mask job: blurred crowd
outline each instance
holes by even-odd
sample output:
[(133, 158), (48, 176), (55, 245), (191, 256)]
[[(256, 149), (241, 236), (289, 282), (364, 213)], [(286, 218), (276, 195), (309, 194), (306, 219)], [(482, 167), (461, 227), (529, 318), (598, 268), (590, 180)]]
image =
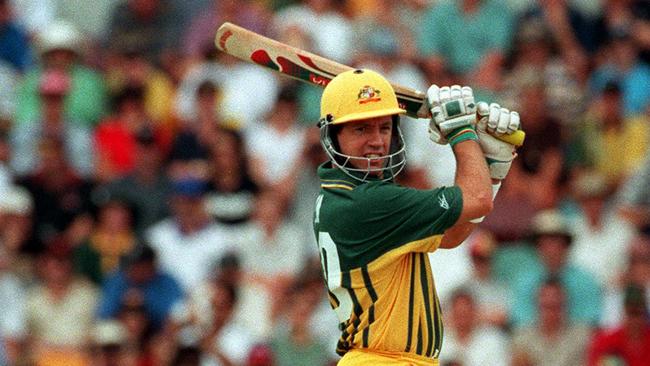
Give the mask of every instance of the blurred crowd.
[[(430, 85), (471, 85), (479, 99), (519, 111), (527, 137), (487, 219), (462, 247), (429, 255), (446, 319), (441, 365), (650, 365), (650, 3), (642, 0), (183, 0), (0, 0), (0, 365), (199, 365), (242, 366), (329, 365), (336, 363), (337, 320), (327, 301), (312, 225), (313, 204), (320, 187), (315, 168), (326, 159), (319, 146), (319, 87), (301, 84), (219, 52), (213, 47), (216, 28), (225, 20), (343, 63), (378, 70), (394, 83), (425, 90)], [(427, 121), (403, 118), (409, 161), (399, 183), (421, 189), (453, 184), (455, 164), (451, 149), (428, 141)]]

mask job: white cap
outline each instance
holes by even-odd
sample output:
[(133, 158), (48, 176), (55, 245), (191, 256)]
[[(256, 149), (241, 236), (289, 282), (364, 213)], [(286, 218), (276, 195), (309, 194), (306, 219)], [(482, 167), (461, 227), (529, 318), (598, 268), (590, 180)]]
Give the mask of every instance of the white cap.
[(92, 339), (93, 343), (100, 346), (107, 345), (121, 345), (125, 343), (127, 339), (127, 333), (125, 328), (119, 321), (113, 320), (104, 320), (97, 322), (92, 332)]
[(33, 207), (33, 200), (31, 195), (28, 190), (23, 187), (13, 185), (0, 192), (0, 212), (24, 215), (30, 213)]
[(80, 48), (81, 34), (74, 25), (66, 21), (58, 20), (45, 27), (38, 35), (36, 44), (38, 49), (41, 54), (58, 49), (69, 50), (79, 54)]

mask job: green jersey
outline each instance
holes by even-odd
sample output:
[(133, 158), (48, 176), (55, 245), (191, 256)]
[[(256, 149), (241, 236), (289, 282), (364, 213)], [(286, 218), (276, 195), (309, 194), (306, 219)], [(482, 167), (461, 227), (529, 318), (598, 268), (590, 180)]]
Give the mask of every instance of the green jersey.
[(441, 347), (443, 329), (440, 307), (427, 254), (436, 250), (440, 244), (444, 231), (455, 224), (462, 210), (462, 195), (459, 187), (444, 187), (431, 190), (418, 190), (380, 181), (357, 182), (340, 170), (327, 163), (319, 167), (318, 173), (321, 180), (321, 191), (316, 202), (314, 226), (331, 305), (339, 317), (341, 333), (336, 352), (342, 355), (354, 347), (379, 351), (412, 353), (426, 357), (437, 357)]

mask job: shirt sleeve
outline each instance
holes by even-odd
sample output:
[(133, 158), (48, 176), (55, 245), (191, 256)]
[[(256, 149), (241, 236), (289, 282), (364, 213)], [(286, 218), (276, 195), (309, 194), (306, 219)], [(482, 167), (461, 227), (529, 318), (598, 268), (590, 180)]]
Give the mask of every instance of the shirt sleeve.
[(374, 247), (377, 251), (382, 253), (400, 246), (418, 242), (421, 248), (410, 248), (414, 251), (432, 251), (436, 249), (424, 240), (444, 233), (449, 228), (455, 224), (462, 210), (462, 193), (458, 187), (445, 187), (432, 190), (418, 190), (389, 183), (368, 184), (360, 193), (353, 219), (354, 225), (349, 225), (345, 236), (352, 239), (352, 243), (358, 243), (362, 247)]

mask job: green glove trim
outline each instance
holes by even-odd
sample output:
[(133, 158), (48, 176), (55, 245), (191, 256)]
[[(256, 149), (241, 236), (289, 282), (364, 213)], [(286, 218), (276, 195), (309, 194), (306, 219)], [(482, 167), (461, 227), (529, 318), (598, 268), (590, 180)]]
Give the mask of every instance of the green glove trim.
[(474, 129), (470, 126), (463, 126), (451, 131), (446, 137), (448, 141), (452, 148), (458, 143), (464, 141), (471, 140), (478, 141), (478, 137)]

